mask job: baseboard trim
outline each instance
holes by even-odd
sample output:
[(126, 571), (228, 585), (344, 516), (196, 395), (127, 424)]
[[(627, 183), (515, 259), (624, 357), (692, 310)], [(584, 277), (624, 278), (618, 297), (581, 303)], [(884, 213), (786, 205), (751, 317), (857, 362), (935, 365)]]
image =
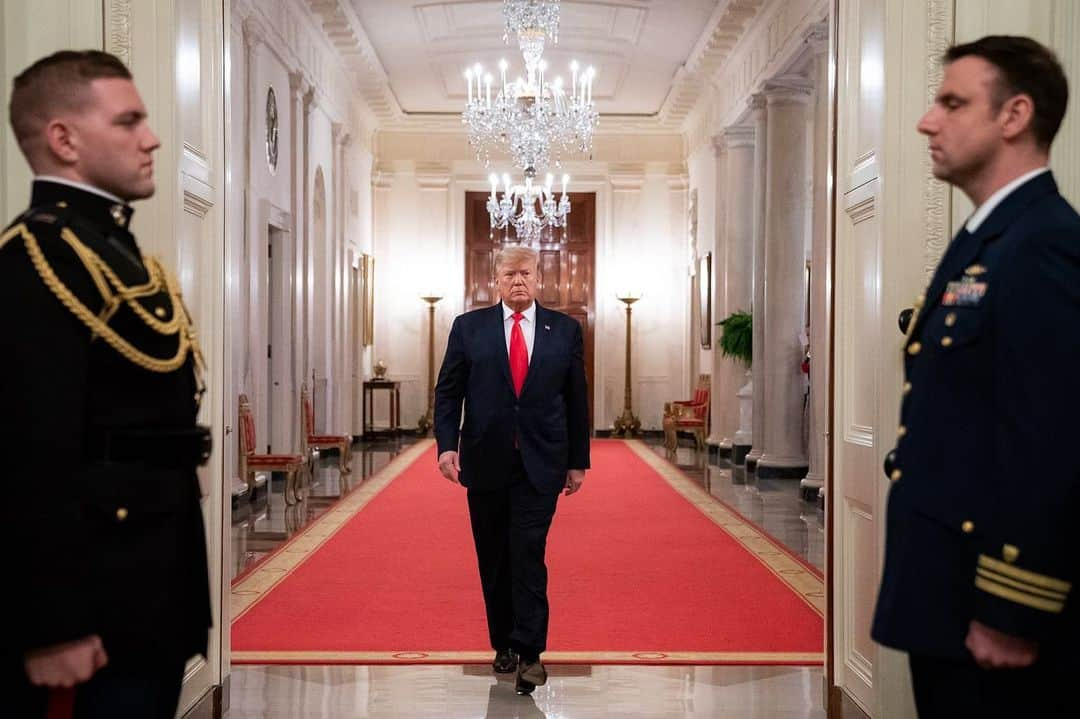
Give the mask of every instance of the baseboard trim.
[(202, 696), (185, 714), (184, 712), (182, 719), (221, 719), (224, 712), (222, 705), (222, 685), (213, 685)]

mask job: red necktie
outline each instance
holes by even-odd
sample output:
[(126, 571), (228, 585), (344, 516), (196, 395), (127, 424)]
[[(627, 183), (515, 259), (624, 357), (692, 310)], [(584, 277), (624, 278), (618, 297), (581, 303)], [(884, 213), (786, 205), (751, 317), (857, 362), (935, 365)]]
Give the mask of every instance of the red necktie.
[(512, 379), (516, 395), (520, 396), (528, 370), (529, 359), (523, 331), (519, 325), (524, 316), (520, 313), (513, 313), (514, 324), (511, 333), (509, 352), (509, 360)]

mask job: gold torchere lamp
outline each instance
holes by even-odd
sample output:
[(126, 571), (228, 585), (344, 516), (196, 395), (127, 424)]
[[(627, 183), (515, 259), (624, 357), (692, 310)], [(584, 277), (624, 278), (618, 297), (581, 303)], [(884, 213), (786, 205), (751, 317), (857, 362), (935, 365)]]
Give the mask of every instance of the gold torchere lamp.
[(422, 436), (427, 434), (431, 429), (433, 425), (435, 370), (435, 332), (434, 327), (435, 321), (436, 305), (443, 297), (439, 295), (429, 294), (420, 298), (428, 303), (428, 327), (429, 331), (428, 352), (428, 370), (427, 407), (425, 413), (419, 419), (417, 424), (418, 432)]
[(626, 437), (632, 437), (640, 431), (641, 421), (632, 413), (631, 324), (632, 305), (642, 297), (641, 292), (625, 291), (616, 295), (617, 299), (626, 304), (626, 330), (624, 407), (622, 415), (614, 420), (614, 434)]

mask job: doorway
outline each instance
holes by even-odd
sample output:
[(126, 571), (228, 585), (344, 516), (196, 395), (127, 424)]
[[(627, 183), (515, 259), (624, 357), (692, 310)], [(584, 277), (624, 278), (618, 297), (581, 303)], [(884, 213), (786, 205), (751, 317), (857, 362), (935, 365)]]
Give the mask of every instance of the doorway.
[[(568, 193), (572, 208), (565, 231), (557, 230), (536, 247), (539, 253), (537, 300), (543, 307), (565, 313), (578, 320), (583, 329), (585, 371), (588, 386), (590, 430), (593, 422), (594, 366), (596, 193)], [(494, 263), (495, 257), (502, 245), (503, 231), (491, 231), (486, 204), (489, 194), (482, 192), (467, 192), (465, 219), (465, 311), (490, 306), (498, 301)]]

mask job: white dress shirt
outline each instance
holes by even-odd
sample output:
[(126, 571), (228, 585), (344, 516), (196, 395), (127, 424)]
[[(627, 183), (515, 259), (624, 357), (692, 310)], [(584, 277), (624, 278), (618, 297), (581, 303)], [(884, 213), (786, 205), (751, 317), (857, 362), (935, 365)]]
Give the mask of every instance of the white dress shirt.
[(969, 233), (974, 233), (982, 223), (1001, 202), (1010, 194), (1026, 182), (1043, 173), (1049, 171), (1049, 167), (1042, 167), (1019, 176), (995, 192), (981, 205), (975, 211), (965, 223), (965, 227)]
[[(530, 363), (533, 351), (535, 332), (536, 305), (534, 301), (530, 306), (521, 312), (523, 318), (520, 323)], [(512, 329), (514, 324), (513, 315), (515, 311), (502, 302), (504, 318), (504, 331), (508, 356), (509, 355)]]

